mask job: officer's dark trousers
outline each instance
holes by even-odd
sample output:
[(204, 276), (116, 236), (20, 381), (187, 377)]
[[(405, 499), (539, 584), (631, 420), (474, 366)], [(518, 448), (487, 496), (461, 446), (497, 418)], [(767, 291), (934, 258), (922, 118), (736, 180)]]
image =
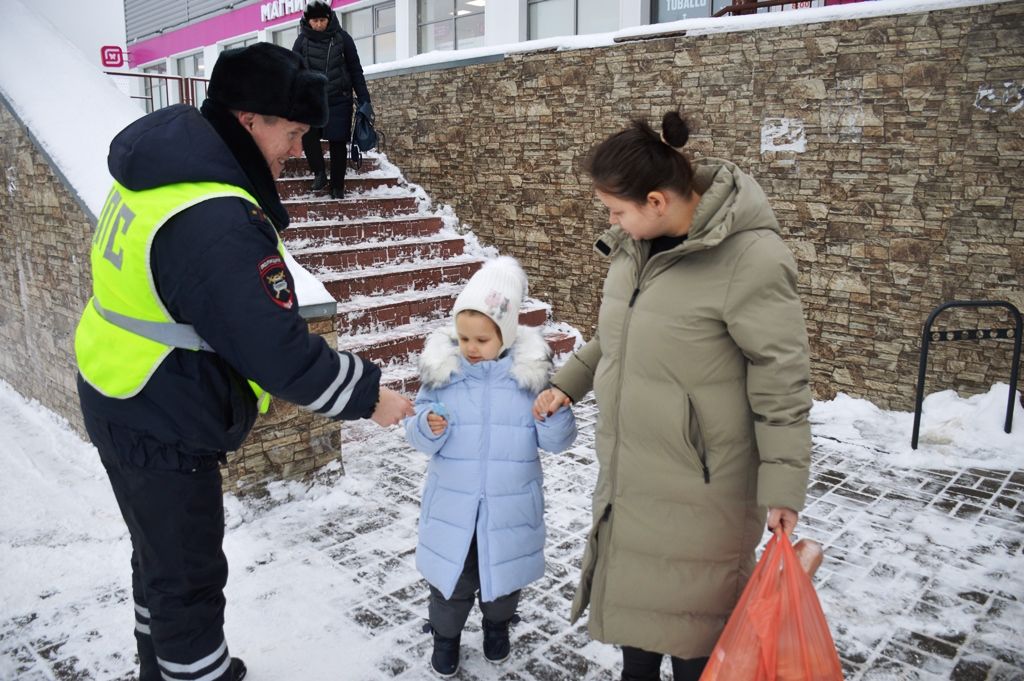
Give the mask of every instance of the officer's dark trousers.
[(228, 679), (230, 659), (223, 631), (224, 594), (228, 570), (222, 547), (224, 532), (224, 515), (220, 473), (216, 456), (200, 456), (179, 452), (139, 433), (85, 414), (85, 424), (90, 437), (99, 452), (132, 540), (132, 584), (135, 614), (135, 633), (140, 663), (139, 681), (220, 681)]
[[(454, 638), (460, 635), (475, 601), (480, 585), (476, 537), (474, 535), (461, 573), (450, 599), (445, 599), (440, 591), (432, 586), (428, 610), (431, 627), (439, 635), (446, 638)], [(515, 615), (521, 592), (518, 590), (492, 601), (480, 601), (480, 608), (484, 618), (490, 622), (501, 623), (508, 621)]]
[[(347, 142), (343, 140), (330, 140), (329, 144), (330, 160), (330, 186), (339, 197), (344, 194), (347, 165)], [(314, 175), (325, 172), (325, 162), (321, 145), (321, 136), (324, 128), (311, 128), (302, 138), (303, 150), (311, 171)]]

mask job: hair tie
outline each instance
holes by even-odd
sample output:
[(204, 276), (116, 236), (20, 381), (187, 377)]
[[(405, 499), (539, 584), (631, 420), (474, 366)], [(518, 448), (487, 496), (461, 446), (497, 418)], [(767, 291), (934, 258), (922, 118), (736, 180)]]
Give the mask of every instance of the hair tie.
[(659, 136), (661, 141), (666, 145), (670, 147), (674, 151), (682, 154), (682, 149), (685, 144), (681, 146), (677, 147), (668, 142), (665, 137), (663, 131)]

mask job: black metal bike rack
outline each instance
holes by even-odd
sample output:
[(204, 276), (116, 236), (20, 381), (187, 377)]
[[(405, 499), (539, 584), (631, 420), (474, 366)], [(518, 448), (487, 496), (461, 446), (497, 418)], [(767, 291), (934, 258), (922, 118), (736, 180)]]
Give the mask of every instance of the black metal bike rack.
[[(955, 301), (942, 304), (933, 309), (926, 321), (923, 332), (916, 395), (916, 402), (911, 447), (917, 449), (924, 392), (924, 383), (929, 347), (931, 342), (998, 339), (1013, 339), (1014, 345), (1004, 432), (1011, 433), (1012, 421), (1021, 353), (1021, 338), (1024, 327), (1020, 311), (1010, 302), (984, 300), (982, 301)], [(934, 332), (930, 329), (937, 316), (945, 310), (960, 307), (982, 308), (987, 307), (1001, 307), (1009, 310), (1015, 320), (1015, 329), (975, 329), (940, 331)]]

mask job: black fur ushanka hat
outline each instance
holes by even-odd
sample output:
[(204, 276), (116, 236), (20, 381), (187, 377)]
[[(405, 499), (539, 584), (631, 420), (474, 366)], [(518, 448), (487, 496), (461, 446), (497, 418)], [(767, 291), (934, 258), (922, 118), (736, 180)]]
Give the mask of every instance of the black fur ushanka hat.
[(321, 128), (328, 121), (327, 80), (323, 74), (306, 68), (298, 54), (272, 43), (260, 42), (247, 47), (226, 50), (219, 57), (213, 69), (207, 92), (208, 98), (234, 110), (275, 116)]

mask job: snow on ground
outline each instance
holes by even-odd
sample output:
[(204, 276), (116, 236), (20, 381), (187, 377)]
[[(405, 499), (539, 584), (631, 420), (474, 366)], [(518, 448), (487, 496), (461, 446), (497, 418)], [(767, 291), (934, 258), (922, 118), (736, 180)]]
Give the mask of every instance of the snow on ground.
[[(868, 402), (844, 396), (814, 405), (815, 461), (802, 532), (826, 544), (826, 560), (815, 581), (851, 680), (974, 678), (1022, 679), (1024, 663), (1017, 650), (1024, 637), (1024, 574), (1021, 570), (1024, 412), (1017, 403), (1014, 433), (1001, 433), (1008, 386), (996, 385), (987, 394), (964, 399), (945, 391), (926, 398), (920, 450), (909, 451), (910, 414), (880, 410)], [(428, 637), (420, 632), (427, 592), (411, 562), (424, 457), (406, 447), (400, 430), (346, 425), (345, 474), (333, 463), (312, 483), (274, 482), (263, 499), (228, 496), (226, 550), (231, 566), (226, 631), (231, 651), (249, 662), (251, 680), (424, 679)], [(127, 680), (134, 664), (127, 535), (96, 453), (59, 418), (0, 383), (0, 432), (5, 442), (5, 475), (0, 477), (0, 678)], [(548, 509), (548, 575), (524, 595), (524, 622), (513, 634), (519, 648), (508, 665), (521, 679), (609, 679), (618, 665), (616, 649), (589, 640), (580, 625), (569, 626), (567, 614), (589, 516), (589, 497), (594, 481), (593, 426), (596, 409), (592, 402), (576, 406), (582, 434), (569, 455), (545, 458)], [(473, 615), (463, 643), (464, 679), (498, 678), (478, 653), (479, 628)], [(964, 489), (969, 500), (948, 505)]]

